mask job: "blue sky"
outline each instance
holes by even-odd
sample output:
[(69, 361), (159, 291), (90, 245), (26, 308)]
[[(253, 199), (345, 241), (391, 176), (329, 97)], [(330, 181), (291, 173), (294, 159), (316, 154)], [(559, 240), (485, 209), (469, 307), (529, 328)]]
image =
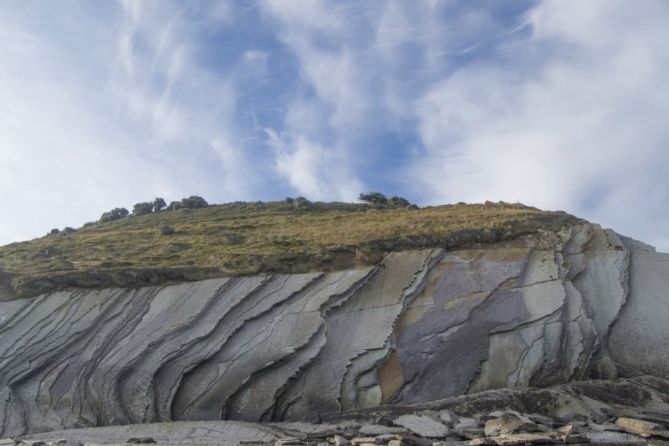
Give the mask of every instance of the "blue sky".
[(669, 4), (663, 0), (509, 1), (319, 1), (315, 0), (147, 1), (22, 0), (0, 2), (0, 187), (4, 203), (0, 217), (0, 244), (44, 235), (52, 227), (79, 226), (115, 206), (127, 206), (159, 196), (171, 201), (194, 193), (216, 203), (240, 200), (269, 200), (301, 195), (313, 200), (355, 200), (359, 192), (374, 190), (401, 195), (421, 205), (458, 202), (517, 201), (547, 209), (562, 209), (668, 250), (669, 158)]

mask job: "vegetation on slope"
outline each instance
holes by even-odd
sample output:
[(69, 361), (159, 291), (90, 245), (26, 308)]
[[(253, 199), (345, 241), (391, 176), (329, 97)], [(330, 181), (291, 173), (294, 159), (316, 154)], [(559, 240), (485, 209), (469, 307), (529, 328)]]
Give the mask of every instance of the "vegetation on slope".
[(310, 203), (300, 206), (288, 200), (280, 202), (233, 203), (197, 209), (183, 209), (130, 216), (120, 219), (89, 224), (75, 231), (56, 233), (37, 239), (0, 247), (0, 296), (5, 299), (31, 296), (41, 293), (72, 287), (137, 286), (224, 276), (272, 272), (290, 273), (317, 270), (333, 270), (378, 262), (384, 252), (412, 248), (438, 246), (448, 248), (513, 238), (542, 229), (554, 230), (579, 220), (563, 212), (547, 212), (517, 204), (498, 203), (445, 205), (418, 209), (414, 207), (393, 207), (375, 204), (329, 203)]

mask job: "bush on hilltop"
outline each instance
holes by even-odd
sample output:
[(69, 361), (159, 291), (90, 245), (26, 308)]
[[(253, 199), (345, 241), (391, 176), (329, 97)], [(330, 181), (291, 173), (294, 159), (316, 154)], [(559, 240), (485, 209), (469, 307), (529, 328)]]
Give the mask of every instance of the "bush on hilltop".
[(129, 211), (125, 208), (121, 207), (122, 208), (115, 208), (109, 211), (102, 214), (100, 218), (100, 222), (107, 222), (117, 220), (122, 218), (128, 215)]

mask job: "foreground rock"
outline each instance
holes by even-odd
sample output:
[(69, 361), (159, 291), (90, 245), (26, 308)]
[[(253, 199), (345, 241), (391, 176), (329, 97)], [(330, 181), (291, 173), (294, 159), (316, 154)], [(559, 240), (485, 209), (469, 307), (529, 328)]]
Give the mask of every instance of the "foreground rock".
[[(465, 446), (545, 444), (584, 444), (588, 443), (639, 444), (665, 441), (669, 430), (669, 381), (650, 376), (623, 380), (573, 383), (547, 389), (511, 390), (496, 390), (421, 404), (388, 406), (371, 409), (334, 414), (322, 423), (294, 422), (268, 423), (254, 423), (230, 421), (175, 422), (68, 430), (26, 435), (15, 440), (26, 445), (67, 446), (120, 443), (145, 444), (222, 444), (239, 445), (262, 444), (281, 446), (320, 445), (349, 446)], [(377, 424), (389, 420), (391, 425)]]
[(669, 428), (664, 425), (640, 419), (636, 419), (627, 417), (621, 417), (617, 419), (616, 424), (621, 427), (624, 431), (641, 436), (645, 438), (652, 437), (660, 437), (669, 440)]
[[(586, 224), (507, 242), (450, 251), (439, 249), (398, 252), (387, 255), (379, 266), (336, 272), (225, 278), (164, 287), (60, 292), (0, 304), (0, 434), (4, 437), (74, 427), (186, 420), (315, 420), (328, 414), (392, 404), (402, 406), (498, 388), (544, 387), (580, 379), (643, 375), (669, 376), (669, 256), (597, 226)], [(589, 401), (601, 397), (591, 386), (587, 396), (533, 390), (531, 398), (509, 393), (524, 414), (550, 412), (560, 420), (572, 420), (588, 416), (600, 422), (610, 416)], [(492, 395), (489, 403), (480, 402), (474, 413), (506, 410)], [(646, 387), (631, 385), (634, 394), (624, 397), (645, 404)], [(484, 426), (450, 426), (475, 436)], [(548, 400), (556, 402), (553, 409), (539, 403)], [(471, 403), (465, 398), (459, 403), (462, 410)], [(429, 416), (441, 423), (438, 413)]]

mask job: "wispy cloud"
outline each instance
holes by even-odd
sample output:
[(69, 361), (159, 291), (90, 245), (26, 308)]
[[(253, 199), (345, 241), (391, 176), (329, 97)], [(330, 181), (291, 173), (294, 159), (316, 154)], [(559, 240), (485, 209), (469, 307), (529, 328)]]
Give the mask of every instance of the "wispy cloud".
[(359, 191), (364, 190), (361, 183), (348, 169), (347, 153), (323, 147), (301, 136), (295, 137), (288, 137), (288, 143), (271, 129), (266, 129), (269, 144), (274, 150), (277, 172), (287, 178), (293, 188), (300, 193), (306, 196), (332, 200), (355, 200)]
[[(4, 172), (0, 181), (13, 216), (0, 221), (0, 241), (7, 242), (41, 234), (51, 227), (79, 224), (96, 218), (104, 209), (148, 199), (158, 195), (169, 199), (197, 193), (208, 194), (210, 198), (242, 198), (248, 194), (254, 181), (230, 121), (235, 109), (235, 90), (227, 75), (205, 70), (196, 59), (198, 27), (185, 18), (187, 12), (168, 2), (146, 2), (124, 1), (109, 11), (111, 19), (102, 21), (82, 3), (70, 3), (70, 10), (55, 3), (43, 3), (37, 13), (5, 4), (6, 14), (0, 14), (0, 124), (0, 169)], [(77, 15), (78, 33), (71, 32), (66, 26)], [(226, 181), (218, 180), (223, 173)]]
[(311, 199), (353, 200), (360, 191), (379, 189), (424, 203), (495, 200), (520, 201), (546, 208), (561, 208), (669, 249), (663, 226), (669, 216), (669, 185), (664, 172), (669, 156), (664, 147), (667, 137), (669, 7), (660, 0), (650, 0), (634, 4), (620, 0), (594, 0), (565, 6), (556, 0), (483, 2), (413, 1), (304, 1), (282, 0), (216, 1), (124, 0), (99, 4), (70, 0), (59, 2), (0, 2), (0, 185), (13, 216), (0, 220), (0, 243), (41, 235), (53, 226), (76, 225), (95, 218), (105, 209), (162, 195), (169, 199), (197, 193), (218, 202), (242, 199), (277, 199), (287, 195), (304, 195)]
[(500, 61), (483, 61), (475, 66), (465, 67), (436, 85), (417, 101), (420, 135), (426, 149), (423, 159), (409, 169), (409, 175), (416, 178), (425, 198), (433, 202), (498, 200), (521, 201), (552, 209), (564, 209), (612, 226), (622, 232), (655, 241), (667, 249), (665, 230), (669, 197), (664, 176), (659, 173), (669, 160), (666, 148), (669, 131), (663, 123), (669, 115), (667, 81), (669, 77), (668, 50), (661, 42), (669, 38), (668, 7), (662, 2), (644, 2), (643, 6), (628, 8), (624, 2), (598, 1), (582, 2), (567, 10), (559, 2), (545, 1), (527, 13), (527, 23), (531, 30), (521, 50)]

